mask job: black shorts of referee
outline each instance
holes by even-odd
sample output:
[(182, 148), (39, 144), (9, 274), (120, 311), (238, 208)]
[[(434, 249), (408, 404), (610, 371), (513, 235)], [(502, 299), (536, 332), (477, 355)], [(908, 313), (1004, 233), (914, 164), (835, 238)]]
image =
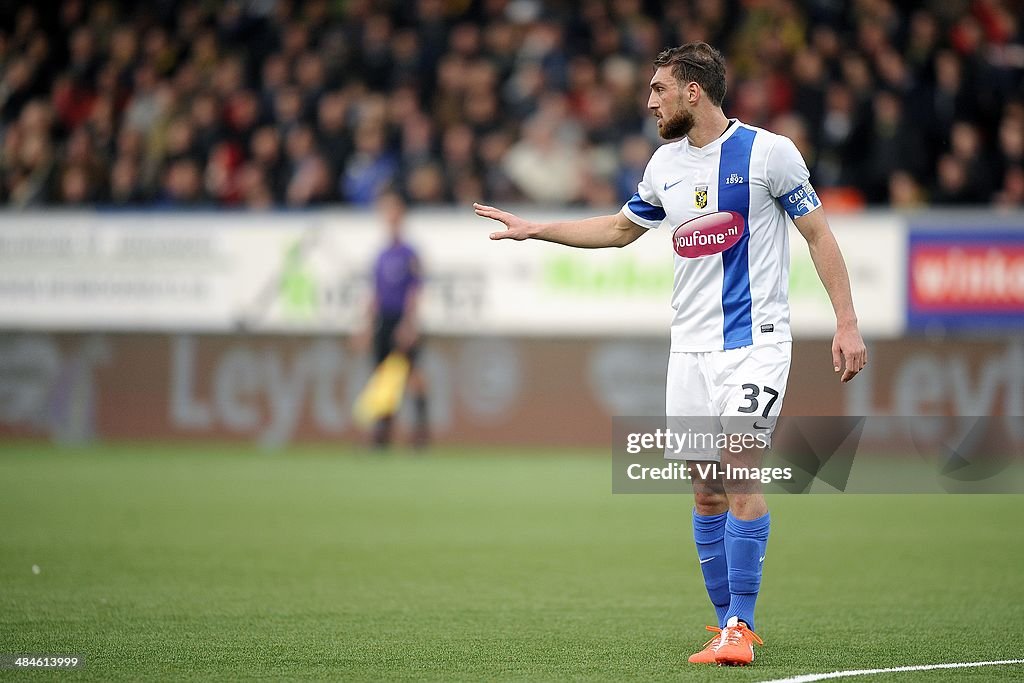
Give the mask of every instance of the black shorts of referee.
[[(395, 342), (395, 332), (401, 321), (401, 316), (387, 315), (378, 315), (374, 323), (374, 335), (373, 339), (375, 364), (379, 364), (398, 347)], [(411, 365), (415, 365), (419, 350), (420, 342), (418, 336), (414, 343), (405, 351)]]

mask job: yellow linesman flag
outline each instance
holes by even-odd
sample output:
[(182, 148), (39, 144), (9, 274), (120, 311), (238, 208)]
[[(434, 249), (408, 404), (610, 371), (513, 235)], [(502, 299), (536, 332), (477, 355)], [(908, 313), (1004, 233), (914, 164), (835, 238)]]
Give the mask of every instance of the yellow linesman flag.
[(396, 413), (403, 396), (410, 369), (410, 362), (406, 355), (394, 351), (380, 363), (355, 401), (353, 412), (355, 419), (361, 426), (368, 427), (378, 420)]

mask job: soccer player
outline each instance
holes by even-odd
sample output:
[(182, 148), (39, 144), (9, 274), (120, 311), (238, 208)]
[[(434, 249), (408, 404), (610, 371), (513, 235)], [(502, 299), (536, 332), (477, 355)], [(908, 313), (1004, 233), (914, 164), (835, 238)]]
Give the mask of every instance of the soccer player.
[[(372, 336), (374, 360), (377, 366), (394, 351), (399, 350), (407, 356), (411, 365), (406, 391), (412, 396), (415, 415), (413, 446), (421, 447), (427, 446), (428, 434), (427, 391), (425, 378), (416, 364), (420, 344), (419, 325), (419, 300), (422, 278), (420, 261), (414, 249), (404, 241), (403, 234), (406, 207), (401, 195), (388, 191), (377, 197), (377, 208), (388, 234), (388, 243), (376, 258), (373, 270), (374, 295), (369, 307), (367, 332), (363, 336)], [(372, 438), (375, 448), (386, 448), (391, 444), (394, 415), (381, 418), (375, 426)]]
[[(739, 238), (723, 246), (718, 240), (690, 240), (702, 248), (681, 250), (690, 256), (675, 255), (671, 349), (667, 378), (666, 415), (717, 418), (758, 417), (757, 429), (773, 429), (786, 391), (791, 355), (788, 297), (789, 248), (786, 215), (790, 216), (807, 243), (818, 274), (830, 298), (838, 323), (832, 346), (832, 363), (842, 382), (850, 381), (865, 365), (867, 356), (856, 318), (846, 266), (810, 181), (807, 166), (791, 139), (727, 118), (721, 106), (726, 92), (725, 60), (720, 52), (705, 43), (693, 43), (663, 51), (655, 60), (648, 103), (662, 138), (673, 141), (654, 152), (635, 195), (615, 214), (581, 220), (538, 224), (490, 206), (475, 204), (475, 214), (504, 223), (505, 229), (491, 234), (490, 239), (537, 239), (580, 248), (622, 247), (666, 223), (671, 229), (704, 214), (733, 211), (742, 227)], [(693, 525), (699, 563), (719, 624), (707, 629), (717, 633), (689, 662), (743, 665), (753, 661), (753, 645), (762, 643), (754, 632), (754, 609), (760, 586), (771, 518), (759, 482), (699, 479), (695, 467)], [(712, 458), (741, 467), (760, 466), (762, 451), (685, 454), (688, 459)]]

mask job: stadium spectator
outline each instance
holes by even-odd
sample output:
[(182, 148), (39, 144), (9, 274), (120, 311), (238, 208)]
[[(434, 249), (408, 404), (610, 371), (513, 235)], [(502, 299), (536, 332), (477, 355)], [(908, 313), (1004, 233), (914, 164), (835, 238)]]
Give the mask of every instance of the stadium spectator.
[(186, 208), (198, 206), (204, 201), (202, 181), (198, 165), (194, 160), (184, 157), (171, 161), (165, 172), (159, 205), (168, 208)]
[(59, 201), (64, 204), (71, 206), (79, 206), (94, 200), (94, 192), (89, 173), (87, 169), (80, 165), (70, 165), (63, 170), (60, 176)]
[(514, 143), (504, 157), (504, 169), (522, 193), (532, 201), (546, 203), (570, 203), (578, 197), (580, 189), (580, 175), (583, 169), (582, 161), (577, 144), (558, 133), (559, 120), (537, 116), (526, 124), (522, 139)]
[(642, 177), (648, 161), (653, 151), (653, 144), (644, 136), (636, 134), (628, 137), (622, 141), (619, 151), (619, 157), (621, 164), (615, 177), (615, 185), (618, 198), (623, 203), (631, 197)]
[(346, 119), (349, 111), (349, 99), (343, 91), (336, 90), (325, 93), (318, 101), (316, 116), (316, 124), (317, 146), (329, 165), (332, 176), (337, 177), (343, 169), (352, 150), (353, 143)]
[(884, 202), (889, 176), (899, 168), (910, 170), (915, 175), (923, 169), (924, 163), (916, 127), (905, 117), (901, 99), (896, 92), (882, 90), (875, 94), (871, 101), (871, 108), (868, 122), (859, 133), (860, 138), (856, 144), (862, 155), (862, 163), (858, 174), (862, 190), (870, 203)]
[(341, 195), (348, 201), (356, 205), (370, 206), (382, 190), (394, 181), (399, 169), (399, 164), (394, 154), (388, 149), (383, 124), (371, 121), (363, 124), (355, 131), (355, 151), (346, 165), (341, 182)]
[(998, 138), (999, 168), (998, 176), (1003, 176), (1007, 171), (1024, 166), (1024, 105), (1018, 103), (1007, 107), (1004, 115), (999, 125), (997, 134)]
[(105, 199), (107, 203), (116, 206), (125, 207), (136, 206), (142, 203), (144, 199), (144, 193), (138, 182), (139, 174), (137, 161), (130, 156), (123, 156), (118, 158), (111, 170), (109, 182), (109, 194)]
[[(168, 176), (181, 180), (198, 170), (201, 200), (215, 206), (283, 206), (333, 202), (369, 205), (383, 186), (395, 186), (429, 203), (458, 201), (478, 186), (488, 201), (530, 200), (557, 203), (591, 203), (606, 195), (620, 196), (640, 141), (659, 142), (637, 92), (638, 67), (666, 45), (701, 39), (728, 46), (732, 79), (725, 109), (756, 125), (782, 120), (805, 127), (805, 150), (819, 187), (850, 187), (875, 204), (890, 201), (893, 175), (900, 170), (943, 201), (1002, 204), (1014, 195), (1023, 156), (1024, 28), (1018, 6), (1006, 0), (971, 3), (818, 3), (685, 0), (661, 4), (630, 0), (559, 3), (424, 0), (404, 2), (91, 3), (68, 0), (51, 14), (23, 2), (0, 10), (0, 200), (13, 207), (67, 203), (152, 205), (169, 202)], [(298, 165), (287, 153), (288, 137), (295, 129), (312, 130), (317, 160)], [(574, 186), (551, 169), (526, 167), (563, 151), (562, 171), (597, 162)], [(967, 186), (955, 191), (961, 169)]]
[(276, 127), (267, 125), (256, 130), (250, 140), (248, 160), (252, 170), (260, 174), (262, 182), (271, 196), (271, 203), (283, 201), (287, 180), (287, 174), (282, 155), (280, 134)]
[(1017, 209), (1024, 208), (1024, 169), (1020, 166), (1015, 166), (1008, 169), (1003, 178), (1003, 182), (1001, 187), (994, 199), (997, 206), (1007, 209)]
[(911, 173), (901, 169), (893, 171), (889, 178), (888, 187), (888, 197), (889, 205), (894, 209), (904, 211), (911, 211), (926, 208), (926, 195)]
[(972, 199), (972, 192), (969, 181), (966, 165), (962, 160), (951, 154), (945, 154), (939, 159), (938, 170), (938, 175), (935, 189), (931, 196), (931, 201), (936, 204), (943, 205), (968, 204)]

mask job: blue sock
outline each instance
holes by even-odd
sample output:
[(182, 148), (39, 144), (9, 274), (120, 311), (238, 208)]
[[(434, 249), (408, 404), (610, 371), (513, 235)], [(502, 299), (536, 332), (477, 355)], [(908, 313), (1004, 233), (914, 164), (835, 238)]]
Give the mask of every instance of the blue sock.
[(694, 509), (693, 516), (694, 538), (708, 594), (714, 606), (720, 627), (724, 627), (728, 609), (730, 605), (729, 572), (725, 543), (726, 523), (726, 513), (708, 516), (700, 516)]
[(728, 559), (728, 575), (731, 598), (727, 618), (735, 616), (752, 630), (754, 629), (754, 609), (759, 590), (770, 525), (770, 517), (767, 513), (758, 519), (747, 521), (738, 519), (729, 512), (725, 525), (725, 535), (724, 544)]

